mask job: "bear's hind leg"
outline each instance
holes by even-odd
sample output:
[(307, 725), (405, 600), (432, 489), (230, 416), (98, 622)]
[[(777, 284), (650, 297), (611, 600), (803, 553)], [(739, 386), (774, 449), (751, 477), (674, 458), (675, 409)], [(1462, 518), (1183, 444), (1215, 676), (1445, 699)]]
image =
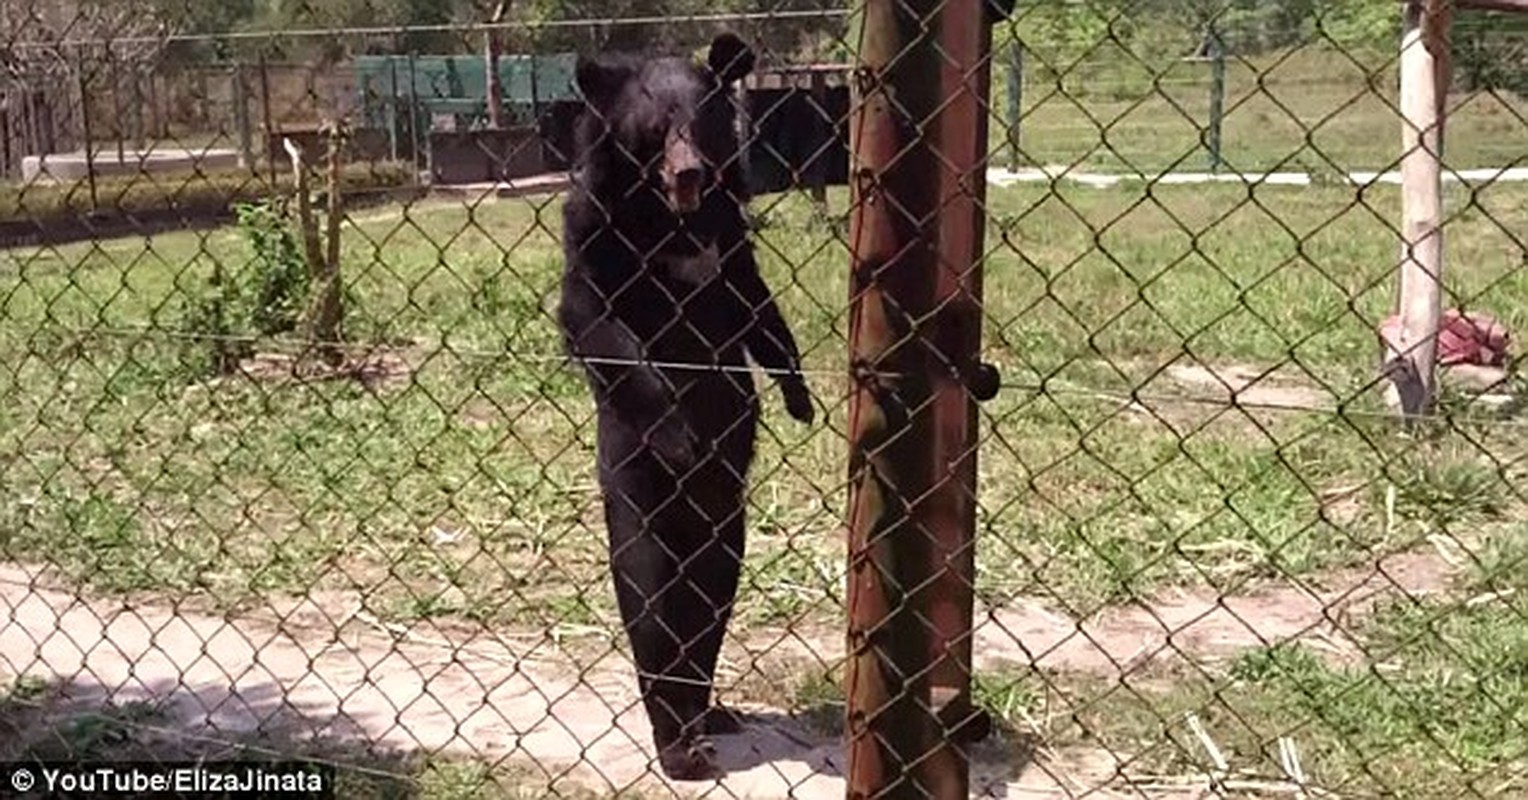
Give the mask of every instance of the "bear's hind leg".
[(652, 727), (653, 742), (659, 752), (660, 766), (670, 778), (690, 780), (707, 778), (711, 769), (708, 752), (695, 746), (694, 720), (702, 711), (694, 708), (696, 689), (686, 680), (688, 671), (677, 669), (682, 664), (684, 633), (673, 627), (671, 610), (681, 582), (680, 559), (660, 531), (661, 519), (654, 511), (607, 488), (606, 515), (612, 573), (619, 608), (637, 670), (639, 690)]
[(688, 670), (703, 682), (694, 701), (701, 715), (697, 722), (701, 731), (714, 736), (741, 732), (741, 722), (734, 712), (712, 704), (715, 671), (738, 591), (744, 548), (744, 525), (742, 487), (725, 486), (732, 481), (708, 476), (714, 482), (708, 487), (711, 497), (704, 514), (695, 515), (697, 546), (694, 553), (681, 567), (685, 589), (681, 596), (688, 609), (689, 627), (682, 633)]

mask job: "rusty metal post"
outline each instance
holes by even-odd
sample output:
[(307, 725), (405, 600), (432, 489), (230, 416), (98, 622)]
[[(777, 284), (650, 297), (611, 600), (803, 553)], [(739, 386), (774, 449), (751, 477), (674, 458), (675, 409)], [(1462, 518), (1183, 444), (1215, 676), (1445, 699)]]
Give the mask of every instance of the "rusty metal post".
[(857, 380), (851, 402), (848, 675), (849, 797), (963, 798), (969, 795), (969, 763), (962, 745), (985, 727), (970, 698), (971, 629), (973, 612), (976, 445), (976, 400), (995, 394), (996, 373), (979, 362), (987, 123), (984, 109), (990, 84), (990, 23), (982, 0), (867, 0), (851, 132), (854, 153), (851, 300), (851, 370)]
[(931, 336), (940, 359), (934, 378), (934, 439), (932, 443), (936, 483), (926, 503), (929, 527), (936, 533), (933, 582), (929, 589), (929, 618), (935, 627), (932, 699), (947, 739), (959, 742), (983, 739), (991, 727), (987, 715), (974, 708), (971, 695), (975, 554), (978, 413), (975, 401), (991, 399), (997, 392), (997, 373), (979, 361), (982, 323), (982, 261), (985, 251), (985, 220), (991, 86), (991, 3), (975, 0), (968, 7), (944, 8), (938, 35), (942, 106), (938, 119), (936, 148), (943, 168), (938, 171), (939, 257), (936, 274), (937, 326)]

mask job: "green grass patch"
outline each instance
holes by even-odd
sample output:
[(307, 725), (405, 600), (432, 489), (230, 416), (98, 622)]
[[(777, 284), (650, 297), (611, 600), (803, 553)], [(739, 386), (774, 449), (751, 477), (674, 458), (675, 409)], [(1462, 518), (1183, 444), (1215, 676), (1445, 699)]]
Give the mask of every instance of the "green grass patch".
[[(1049, 52), (1042, 47), (1029, 53), (1017, 137), (1024, 164), (1073, 165), (1098, 171), (1132, 171), (1150, 175), (1165, 171), (1200, 171), (1210, 169), (1209, 137), (1212, 77), (1209, 62), (1180, 60), (1182, 53), (1130, 54), (1107, 42), (1091, 42), (1088, 54)], [(1233, 56), (1228, 59), (1221, 125), (1222, 171), (1303, 171), (1321, 173), (1398, 169), (1400, 131), (1398, 76), (1395, 53), (1348, 53), (1331, 46), (1312, 45), (1248, 58)], [(1528, 115), (1528, 100), (1507, 91), (1456, 92), (1450, 97), (1447, 165), (1454, 169), (1512, 166), (1521, 162), (1523, 149), (1514, 142)], [(995, 164), (1009, 165), (1007, 69), (994, 69), (991, 129)]]
[(1450, 587), (1428, 597), (1393, 600), (1360, 619), (1344, 617), (1343, 626), (1356, 642), (1355, 660), (1335, 657), (1328, 651), (1288, 643), (1248, 650), (1229, 662), (1143, 674), (1112, 682), (1083, 675), (1019, 670), (986, 671), (975, 676), (976, 693), (1005, 729), (1036, 736), (1051, 747), (1102, 747), (1129, 764), (1127, 772), (1140, 777), (1206, 775), (1212, 765), (1201, 740), (1192, 733), (1185, 715), (1195, 714), (1236, 773), (1264, 780), (1285, 780), (1278, 740), (1290, 739), (1313, 786), (1343, 796), (1514, 796), (1520, 791), (1528, 750), (1528, 603), (1519, 594), (1528, 539), (1521, 524), (1502, 527), (1472, 550), (1474, 557)]
[[(237, 229), (9, 250), (0, 259), (0, 544), (8, 558), (47, 562), (101, 589), (196, 592), (236, 606), (277, 590), (357, 589), (374, 613), (393, 618), (451, 616), (491, 623), (600, 624), (613, 618), (592, 456), (592, 408), (578, 373), (563, 366), (551, 311), (560, 271), (558, 203), (536, 198), (504, 202), (424, 202), (353, 212), (344, 227), (349, 337), (387, 349), (403, 364), (378, 385), (262, 379), (205, 382), (204, 346), (187, 313), (217, 263), (244, 266), (257, 255)], [(1374, 412), (1375, 321), (1389, 310), (1398, 198), (1393, 188), (1162, 187), (1103, 190), (1057, 186), (991, 190), (984, 357), (1000, 365), (1009, 388), (983, 407), (978, 589), (994, 602), (1023, 593), (1093, 604), (1182, 582), (1221, 585), (1342, 565), (1431, 525), (1467, 529), (1508, 514), (1519, 433), (1462, 415), (1451, 432), (1419, 440), (1400, 437)], [(846, 248), (839, 223), (798, 196), (758, 200), (762, 266), (799, 338), (827, 417), (810, 431), (788, 421), (770, 388), (753, 480), (750, 545), (740, 623), (793, 624), (841, 615), (846, 484)], [(1451, 189), (1449, 233), (1454, 295), (1528, 329), (1528, 291), (1512, 231), (1528, 223), (1524, 188)], [(1184, 393), (1157, 373), (1182, 360), (1276, 367), (1330, 391), (1356, 413), (1346, 418), (1153, 402), (1151, 395)], [(1128, 410), (1097, 395), (1139, 389), (1151, 411)], [(1399, 487), (1397, 519), (1384, 514), (1385, 485)], [(258, 351), (291, 350), (280, 337), (256, 341)]]
[(1139, 775), (1203, 775), (1211, 765), (1201, 741), (1192, 733), (1185, 716), (1195, 714), (1236, 772), (1274, 780), (1284, 780), (1279, 751), (1279, 738), (1291, 739), (1313, 786), (1344, 796), (1449, 796), (1455, 794), (1501, 795), (1517, 785), (1528, 757), (1528, 736), (1523, 709), (1528, 698), (1528, 607), (1511, 602), (1493, 609), (1469, 608), (1460, 603), (1409, 604), (1390, 608), (1361, 628), (1367, 664), (1341, 667), (1326, 662), (1312, 650), (1288, 645), (1249, 651), (1217, 673), (1174, 676), (1170, 683), (1115, 684), (1075, 677), (1025, 674), (988, 676), (987, 682), (1020, 686), (1029, 703), (1011, 705), (1009, 723), (1033, 731), (1034, 720), (1047, 720), (1040, 737), (1053, 746), (1088, 742), (1131, 762), (1130, 772)]

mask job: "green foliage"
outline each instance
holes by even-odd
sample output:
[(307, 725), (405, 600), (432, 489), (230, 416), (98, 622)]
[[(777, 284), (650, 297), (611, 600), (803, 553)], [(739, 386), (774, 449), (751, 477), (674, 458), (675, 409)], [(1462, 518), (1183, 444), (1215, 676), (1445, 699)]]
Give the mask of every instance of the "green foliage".
[(232, 371), (242, 359), (252, 354), (251, 343), (235, 339), (236, 325), (232, 319), (239, 305), (236, 285), (229, 280), (220, 262), (214, 262), (212, 274), (206, 286), (195, 292), (184, 302), (184, 316), (182, 327), (190, 338), (182, 349), (181, 360), (190, 376), (199, 377), (209, 374), (224, 374)]
[(251, 249), (252, 257), (234, 265), (231, 271), (217, 261), (204, 293), (194, 300), (187, 314), (186, 329), (203, 343), (203, 357), (190, 359), (204, 368), (194, 372), (226, 373), (252, 353), (254, 339), (294, 331), (308, 299), (310, 276), (293, 224), (287, 218), (280, 203), (265, 201), (236, 205), (238, 228)]
[(1400, 8), (1398, 4), (1368, 2), (1364, 0), (1319, 0), (1313, 26), (1313, 34), (1343, 48), (1367, 50), (1392, 49), (1398, 43), (1401, 24)]
[(243, 284), (239, 289), (239, 294), (250, 299), (249, 321), (255, 333), (268, 336), (291, 331), (295, 328), (308, 292), (309, 274), (297, 237), (280, 204), (267, 201), (237, 205), (238, 225), (254, 252), (254, 259), (240, 271)]
[(1280, 48), (1324, 39), (1341, 47), (1371, 47), (1396, 41), (1400, 22), (1398, 7), (1369, 0), (1282, 0), (1276, 4), (1259, 0), (1088, 0), (1076, 3), (1033, 3), (1021, 8), (1013, 27), (1028, 47), (1054, 57), (1095, 60), (1112, 48), (1122, 47), (1146, 59), (1176, 58), (1192, 54), (1201, 48), (1211, 31), (1217, 33), (1233, 54), (1254, 55)]
[(1528, 48), (1523, 43), (1528, 40), (1528, 15), (1493, 12), (1465, 12), (1457, 16), (1452, 37), (1455, 72), (1454, 78), (1459, 89), (1475, 91), (1489, 91), (1504, 90), (1528, 97)]
[[(239, 48), (254, 48), (271, 58), (338, 61), (363, 53), (477, 53), (482, 49), (481, 35), (413, 29), (401, 35), (274, 38), (243, 44), (215, 36), (234, 32), (364, 28), (403, 29), (481, 22), (492, 14), (497, 0), (218, 0), (154, 0), (159, 14), (177, 31), (209, 38), (177, 43), (171, 54), (181, 61), (221, 60), (254, 55)], [(761, 13), (832, 8), (820, 0), (518, 0), (509, 5), (509, 20), (524, 23), (502, 33), (506, 52), (545, 52), (578, 49), (671, 49), (703, 43), (716, 31), (714, 23), (683, 23), (684, 18), (728, 12)], [(847, 57), (842, 18), (828, 17), (784, 17), (746, 30), (747, 35), (771, 53), (800, 58)], [(537, 22), (618, 18), (673, 18), (674, 24), (591, 25), (538, 28)]]

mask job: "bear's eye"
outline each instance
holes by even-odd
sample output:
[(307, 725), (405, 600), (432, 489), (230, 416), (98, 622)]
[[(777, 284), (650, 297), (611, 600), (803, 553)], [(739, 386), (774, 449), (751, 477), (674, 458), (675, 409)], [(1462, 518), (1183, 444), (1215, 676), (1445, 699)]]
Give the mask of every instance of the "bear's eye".
[(621, 137), (622, 147), (635, 157), (643, 161), (649, 160), (657, 153), (661, 152), (666, 132), (660, 121), (648, 120), (628, 119)]

